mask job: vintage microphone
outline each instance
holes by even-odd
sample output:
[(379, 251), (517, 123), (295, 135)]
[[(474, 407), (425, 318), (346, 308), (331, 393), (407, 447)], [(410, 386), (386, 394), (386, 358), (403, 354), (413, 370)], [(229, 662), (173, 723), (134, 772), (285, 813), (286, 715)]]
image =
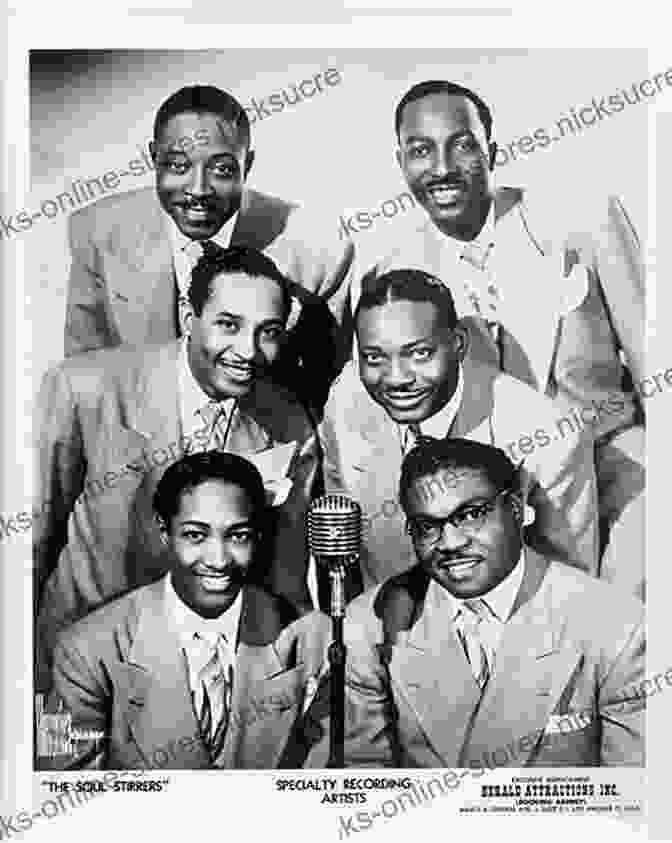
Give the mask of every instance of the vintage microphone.
[(343, 638), (343, 622), (345, 614), (345, 583), (346, 569), (358, 562), (360, 552), (362, 520), (360, 506), (348, 497), (336, 494), (328, 494), (314, 501), (308, 514), (308, 547), (317, 564), (328, 568), (331, 584), (330, 613), (332, 620), (332, 640), (328, 652), (331, 679), (330, 692), (330, 747), (327, 767), (341, 769), (344, 765), (345, 677), (346, 649)]

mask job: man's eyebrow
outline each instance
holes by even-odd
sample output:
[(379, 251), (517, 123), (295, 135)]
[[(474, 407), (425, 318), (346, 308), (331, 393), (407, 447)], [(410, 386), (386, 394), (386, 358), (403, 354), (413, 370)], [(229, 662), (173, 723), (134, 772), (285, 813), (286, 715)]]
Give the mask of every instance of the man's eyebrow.
[(434, 340), (434, 336), (435, 335), (431, 334), (425, 337), (417, 339), (403, 345), (402, 348), (404, 350), (411, 350), (417, 346), (423, 344), (431, 342)]
[(224, 531), (227, 532), (233, 531), (241, 529), (252, 528), (253, 524), (252, 518), (240, 521), (226, 527)]
[(227, 311), (223, 310), (216, 313), (216, 317), (220, 317), (223, 316), (231, 319), (239, 321), (244, 318), (241, 314), (237, 314)]
[[(209, 522), (204, 522), (197, 519), (188, 519), (181, 522), (179, 527), (192, 526), (200, 527), (204, 529), (212, 529), (213, 525)], [(224, 532), (228, 532), (253, 526), (252, 518), (236, 522), (224, 528)]]
[(418, 135), (410, 135), (402, 140), (407, 144), (425, 142), (433, 143), (432, 139), (426, 136)]

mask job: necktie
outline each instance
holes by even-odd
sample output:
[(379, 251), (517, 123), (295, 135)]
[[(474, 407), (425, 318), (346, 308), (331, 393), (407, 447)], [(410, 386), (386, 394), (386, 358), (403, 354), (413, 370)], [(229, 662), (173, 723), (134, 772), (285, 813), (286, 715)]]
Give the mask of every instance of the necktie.
[(209, 240), (203, 241), (190, 241), (177, 252), (174, 259), (175, 269), (176, 293), (174, 301), (174, 317), (176, 336), (181, 336), (180, 311), (180, 301), (187, 301), (188, 291), (191, 281), (191, 272), (201, 257), (210, 258), (214, 257), (222, 250), (217, 244)]
[(421, 438), (422, 434), (418, 423), (411, 423), (405, 427), (403, 434), (402, 447), (402, 451), (404, 456), (414, 447), (417, 445)]
[(224, 451), (228, 434), (227, 413), (223, 404), (212, 400), (198, 411), (209, 430), (208, 438), (204, 450), (217, 450)]
[(464, 600), (455, 619), (456, 629), (474, 676), (481, 690), (485, 687), (490, 675), (494, 661), (494, 651), (485, 642), (481, 626), (490, 615), (487, 606), (482, 599)]
[(197, 687), (193, 690), (195, 708), (199, 724), (200, 733), (214, 763), (218, 759), (223, 747), (229, 722), (233, 677), (233, 669), (226, 656), (224, 639), (219, 635), (214, 642), (199, 635), (197, 640), (206, 651), (207, 660), (198, 672), (197, 679)]

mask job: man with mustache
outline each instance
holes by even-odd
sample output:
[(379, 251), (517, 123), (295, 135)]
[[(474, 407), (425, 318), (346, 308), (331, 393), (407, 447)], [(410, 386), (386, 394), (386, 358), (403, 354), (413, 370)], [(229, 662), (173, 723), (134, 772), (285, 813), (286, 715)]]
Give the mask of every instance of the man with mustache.
[[(46, 707), (71, 716), (72, 729), (93, 738), (76, 742), (67, 766), (76, 769), (270, 769), (281, 765), (326, 673), (326, 651), (330, 638), (330, 621), (318, 611), (288, 625), (283, 602), (249, 582), (269, 527), (263, 480), (255, 466), (238, 455), (209, 452), (186, 456), (169, 467), (156, 487), (154, 505), (170, 571), (156, 582), (136, 590), (92, 614), (62, 634), (55, 653), (53, 696)], [(326, 764), (326, 746), (319, 758), (319, 748), (301, 747), (308, 766)]]
[(399, 494), (417, 559), (414, 569), (392, 578), (351, 603), (346, 621), (347, 671), (346, 766), (437, 767), (516, 767), (644, 766), (644, 607), (640, 601), (619, 589), (533, 551), (523, 541), (523, 500), (517, 470), (503, 451), (486, 444), (463, 439), (425, 440), (407, 455), (402, 468)]
[(65, 355), (126, 343), (164, 342), (180, 334), (178, 301), (186, 295), (191, 267), (209, 246), (247, 245), (268, 253), (291, 281), (296, 307), (283, 353), (275, 363), (275, 375), (319, 412), (335, 375), (351, 352), (348, 325), (349, 273), (354, 251), (351, 241), (338, 241), (334, 225), (289, 203), (248, 188), (245, 184), (254, 162), (249, 121), (244, 109), (232, 96), (213, 86), (185, 86), (167, 99), (157, 111), (150, 150), (157, 186), (108, 197), (72, 215), (70, 222), (71, 265), (65, 335)]
[(184, 337), (165, 344), (137, 349), (108, 349), (66, 361), (45, 375), (36, 425), (39, 434), (38, 495), (53, 503), (34, 531), (37, 572), (36, 595), (47, 577), (41, 596), (38, 641), (42, 661), (48, 663), (57, 631), (129, 589), (149, 583), (166, 573), (167, 560), (151, 508), (152, 495), (166, 467), (185, 453), (213, 449), (242, 454), (262, 465), (279, 505), (275, 507), (264, 582), (271, 592), (286, 599), (296, 616), (313, 608), (306, 581), (308, 555), (303, 519), (315, 491), (319, 457), (315, 427), (300, 402), (284, 388), (267, 378), (267, 370), (280, 352), (291, 304), (286, 280), (267, 255), (241, 246), (212, 252), (197, 263), (181, 314)]
[(457, 317), (450, 290), (439, 280), (420, 270), (406, 269), (366, 277), (355, 313), (357, 360), (347, 365), (332, 389), (319, 430), (324, 454), (325, 485), (328, 492), (343, 492), (361, 503), (365, 518), (364, 543), (360, 558), (364, 588), (410, 568), (414, 563), (413, 549), (404, 528), (404, 518), (396, 500), (402, 456), (423, 436), (469, 438), (503, 448), (517, 464), (522, 464), (527, 502), (534, 511), (534, 524), (529, 527), (529, 540), (535, 548), (596, 574), (597, 521), (594, 470), (587, 442), (575, 431), (560, 436), (556, 429), (556, 413), (550, 399), (474, 355), (469, 350), (469, 332)]
[(600, 492), (601, 548), (610, 543), (601, 561), (600, 575), (644, 596), (644, 440), (642, 405), (631, 386), (645, 378), (644, 341), (644, 270), (639, 241), (619, 200), (610, 196), (605, 213), (587, 228), (581, 219), (584, 207), (571, 206), (563, 219), (561, 198), (554, 194), (544, 206), (526, 190), (495, 185), (494, 170), (496, 153), (491, 109), (476, 93), (451, 82), (436, 80), (415, 84), (401, 99), (396, 110), (397, 160), (409, 188), (428, 218), (419, 228), (409, 230), (374, 270), (380, 274), (394, 268), (423, 268), (451, 288), (459, 316), (468, 318), (473, 354), (553, 397), (559, 415), (595, 444), (597, 478)]

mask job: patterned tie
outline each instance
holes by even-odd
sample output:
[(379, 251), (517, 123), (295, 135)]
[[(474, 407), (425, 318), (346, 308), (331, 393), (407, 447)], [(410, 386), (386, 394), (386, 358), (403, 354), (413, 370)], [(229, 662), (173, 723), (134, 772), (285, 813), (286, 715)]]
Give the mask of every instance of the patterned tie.
[(413, 423), (406, 425), (403, 433), (402, 448), (402, 452), (404, 456), (413, 448), (418, 444), (422, 436), (422, 435), (419, 423)]
[(215, 641), (198, 634), (197, 639), (210, 654), (209, 658), (197, 674), (197, 689), (192, 692), (200, 730), (203, 741), (209, 752), (212, 762), (216, 763), (222, 751), (229, 722), (231, 699), (233, 684), (233, 669), (226, 655), (224, 636), (217, 636)]
[(455, 619), (456, 629), (474, 676), (481, 690), (483, 690), (490, 676), (494, 661), (494, 651), (486, 644), (480, 628), (482, 623), (486, 622), (490, 615), (487, 605), (482, 599), (464, 600)]
[(216, 401), (211, 401), (198, 411), (209, 431), (207, 442), (203, 449), (208, 451), (213, 450), (224, 451), (228, 434), (227, 413), (224, 404)]
[(181, 336), (180, 303), (188, 301), (188, 291), (191, 281), (191, 272), (201, 257), (210, 258), (214, 257), (223, 250), (212, 240), (196, 241), (192, 240), (182, 247), (179, 254), (175, 256), (175, 283), (176, 287), (174, 303), (174, 319), (176, 336)]

